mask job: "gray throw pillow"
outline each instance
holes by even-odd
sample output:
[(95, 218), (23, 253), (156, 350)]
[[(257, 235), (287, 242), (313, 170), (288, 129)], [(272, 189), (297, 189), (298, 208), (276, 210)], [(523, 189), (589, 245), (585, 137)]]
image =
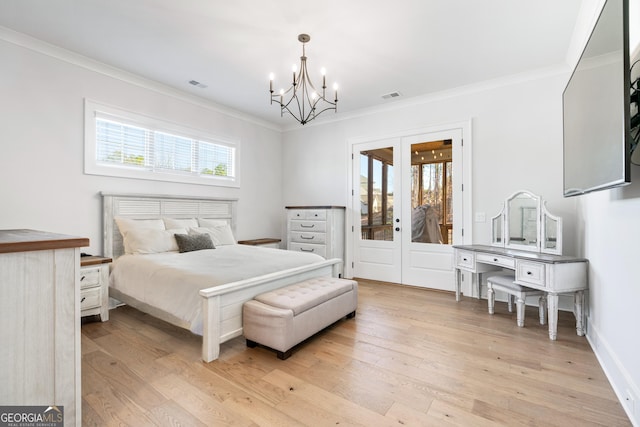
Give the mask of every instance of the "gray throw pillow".
[(195, 251), (206, 249), (215, 249), (215, 248), (210, 236), (207, 234), (197, 234), (193, 235), (179, 234), (174, 234), (178, 247), (180, 253)]

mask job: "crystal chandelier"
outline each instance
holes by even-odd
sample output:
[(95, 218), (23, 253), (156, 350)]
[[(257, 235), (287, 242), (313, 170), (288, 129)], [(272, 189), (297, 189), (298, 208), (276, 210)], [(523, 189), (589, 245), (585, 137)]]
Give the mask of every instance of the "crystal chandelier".
[(321, 69), (322, 79), (322, 89), (320, 94), (315, 88), (311, 82), (307, 71), (305, 49), (305, 43), (310, 42), (310, 36), (306, 34), (299, 34), (298, 39), (302, 44), (302, 53), (300, 67), (299, 71), (296, 76), (297, 70), (295, 64), (292, 68), (293, 74), (293, 81), (291, 87), (286, 91), (282, 88), (278, 94), (274, 94), (273, 86), (274, 78), (274, 74), (270, 73), (270, 88), (271, 104), (276, 103), (280, 105), (281, 113), (282, 117), (285, 111), (292, 115), (295, 119), (303, 125), (312, 120), (325, 111), (330, 110), (337, 111), (338, 94), (337, 93), (337, 84), (333, 85), (334, 93), (334, 101), (332, 102), (327, 99), (325, 94), (326, 86), (326, 72), (324, 68)]

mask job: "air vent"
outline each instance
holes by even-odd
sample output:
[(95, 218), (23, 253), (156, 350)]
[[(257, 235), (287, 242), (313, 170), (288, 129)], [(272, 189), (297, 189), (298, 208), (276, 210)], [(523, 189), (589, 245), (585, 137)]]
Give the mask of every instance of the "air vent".
[(383, 95), (382, 96), (383, 99), (390, 99), (400, 97), (401, 95), (399, 92), (396, 91)]
[(190, 80), (189, 83), (190, 84), (199, 88), (203, 88), (202, 89), (209, 87), (208, 86), (201, 83), (195, 80)]

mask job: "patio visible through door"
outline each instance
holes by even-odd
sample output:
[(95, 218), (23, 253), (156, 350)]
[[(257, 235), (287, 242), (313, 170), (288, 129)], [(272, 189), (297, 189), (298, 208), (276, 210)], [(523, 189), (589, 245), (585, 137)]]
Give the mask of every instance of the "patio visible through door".
[(462, 133), (460, 128), (442, 131), (360, 143), (352, 145), (352, 166), (354, 186), (352, 199), (354, 216), (353, 222), (353, 276), (376, 280), (447, 290), (454, 290), (452, 245), (454, 241), (462, 242), (462, 173), (461, 169), (462, 143)]

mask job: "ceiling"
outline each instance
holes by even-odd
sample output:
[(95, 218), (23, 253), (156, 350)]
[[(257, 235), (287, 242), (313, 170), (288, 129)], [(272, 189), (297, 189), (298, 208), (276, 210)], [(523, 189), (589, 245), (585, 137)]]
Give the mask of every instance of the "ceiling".
[[(298, 34), (307, 33), (312, 37), (306, 48), (310, 78), (319, 85), (321, 66), (327, 69), (327, 87), (338, 82), (340, 95), (337, 113), (327, 112), (316, 120), (329, 119), (417, 97), (514, 75), (566, 65), (566, 56), (582, 0), (400, 0), (396, 1), (366, 0), (327, 0), (322, 2), (297, 0), (3, 0), (0, 4), (0, 25), (121, 69), (167, 85), (283, 127), (294, 125), (293, 118), (281, 118), (278, 107), (269, 104), (269, 72), (275, 73), (275, 91), (290, 84), (292, 64), (298, 64), (302, 46), (297, 39)], [(383, 95), (398, 91), (401, 97), (383, 100)], [(208, 87), (200, 88), (188, 84), (194, 79)]]

